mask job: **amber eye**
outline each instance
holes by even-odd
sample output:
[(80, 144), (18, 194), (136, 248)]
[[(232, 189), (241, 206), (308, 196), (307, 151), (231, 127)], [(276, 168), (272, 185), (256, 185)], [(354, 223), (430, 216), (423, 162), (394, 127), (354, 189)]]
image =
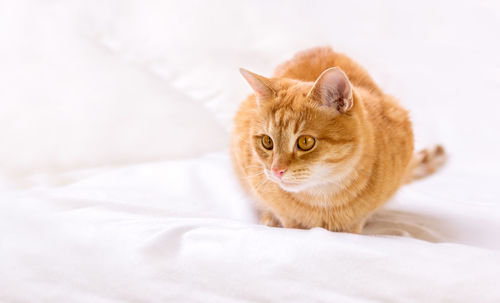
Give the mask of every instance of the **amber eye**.
[(300, 136), (297, 141), (297, 146), (299, 149), (303, 151), (307, 151), (313, 148), (315, 144), (316, 139), (312, 137), (307, 135), (302, 135), (304, 136)]
[(273, 148), (273, 142), (271, 138), (267, 135), (263, 135), (261, 139), (262, 144), (265, 149), (272, 150)]

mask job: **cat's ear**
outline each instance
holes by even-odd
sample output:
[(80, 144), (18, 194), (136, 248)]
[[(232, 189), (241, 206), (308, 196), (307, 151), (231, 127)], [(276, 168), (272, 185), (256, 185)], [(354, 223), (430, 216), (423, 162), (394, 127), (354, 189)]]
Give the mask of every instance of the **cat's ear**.
[(245, 78), (256, 94), (258, 98), (258, 103), (262, 99), (271, 98), (275, 96), (276, 92), (270, 79), (251, 72), (240, 67), (240, 72), (244, 78)]
[(353, 105), (353, 97), (352, 86), (346, 74), (340, 69), (335, 66), (324, 71), (317, 79), (309, 93), (309, 97), (325, 106), (333, 108), (341, 113), (345, 113), (351, 109)]

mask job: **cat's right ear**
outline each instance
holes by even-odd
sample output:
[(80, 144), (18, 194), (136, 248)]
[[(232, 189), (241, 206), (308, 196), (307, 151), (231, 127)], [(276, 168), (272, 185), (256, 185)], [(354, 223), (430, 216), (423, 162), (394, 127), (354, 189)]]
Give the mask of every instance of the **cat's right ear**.
[(331, 108), (335, 108), (340, 113), (345, 113), (351, 109), (353, 105), (353, 95), (352, 86), (347, 76), (340, 68), (333, 67), (324, 71), (318, 78), (314, 84), (313, 87), (309, 93), (309, 96), (314, 100), (319, 101), (321, 105)]
[(268, 99), (276, 96), (276, 92), (273, 87), (273, 84), (270, 79), (251, 72), (245, 69), (241, 68), (239, 70), (242, 75), (247, 81), (254, 91), (257, 96), (257, 102), (259, 102), (263, 99)]

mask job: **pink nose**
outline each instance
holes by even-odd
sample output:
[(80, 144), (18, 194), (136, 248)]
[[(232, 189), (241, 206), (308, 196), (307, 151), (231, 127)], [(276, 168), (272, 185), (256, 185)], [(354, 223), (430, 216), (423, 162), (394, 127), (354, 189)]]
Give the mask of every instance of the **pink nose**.
[(273, 168), (272, 170), (275, 175), (279, 178), (281, 178), (286, 171), (286, 169), (282, 168)]

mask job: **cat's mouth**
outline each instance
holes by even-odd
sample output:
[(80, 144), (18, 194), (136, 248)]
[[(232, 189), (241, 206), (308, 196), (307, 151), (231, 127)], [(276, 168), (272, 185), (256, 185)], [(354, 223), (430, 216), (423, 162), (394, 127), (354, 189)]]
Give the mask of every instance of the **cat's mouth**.
[(277, 184), (284, 190), (292, 192), (296, 192), (302, 190), (304, 185), (304, 182), (294, 181), (287, 180), (286, 178), (278, 178), (273, 175), (266, 170), (265, 172), (268, 179)]

